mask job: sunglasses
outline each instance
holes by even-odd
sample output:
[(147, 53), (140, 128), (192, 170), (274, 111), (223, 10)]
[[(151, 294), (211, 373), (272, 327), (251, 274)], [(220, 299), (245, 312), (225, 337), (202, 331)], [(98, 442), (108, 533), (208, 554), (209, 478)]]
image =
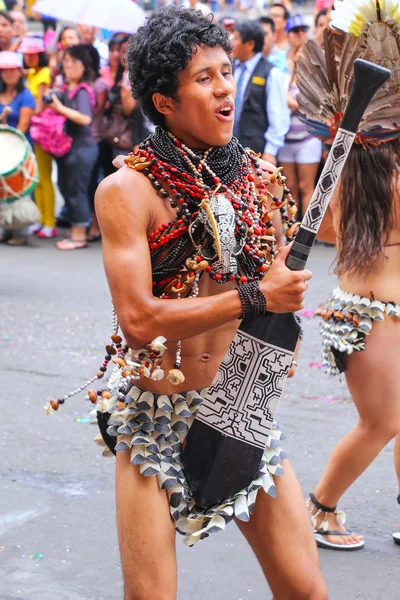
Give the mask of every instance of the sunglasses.
[(297, 27), (291, 28), (289, 32), (296, 33), (294, 34), (300, 33), (304, 33), (308, 32), (308, 27), (304, 26), (299, 26)]

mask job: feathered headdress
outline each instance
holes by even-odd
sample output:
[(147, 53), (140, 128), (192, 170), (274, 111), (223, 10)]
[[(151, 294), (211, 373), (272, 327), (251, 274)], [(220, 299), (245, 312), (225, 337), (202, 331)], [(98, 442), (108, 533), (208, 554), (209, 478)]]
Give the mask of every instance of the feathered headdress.
[(366, 147), (390, 141), (400, 136), (400, 0), (336, 0), (331, 29), (325, 30), (324, 51), (312, 40), (307, 43), (297, 65), (299, 94), (297, 99), (300, 107), (300, 117), (311, 134), (328, 142), (332, 141), (340, 124), (350, 93), (353, 81), (353, 63), (358, 58), (363, 58), (392, 70), (392, 77), (381, 89), (367, 108), (360, 126), (356, 141)]

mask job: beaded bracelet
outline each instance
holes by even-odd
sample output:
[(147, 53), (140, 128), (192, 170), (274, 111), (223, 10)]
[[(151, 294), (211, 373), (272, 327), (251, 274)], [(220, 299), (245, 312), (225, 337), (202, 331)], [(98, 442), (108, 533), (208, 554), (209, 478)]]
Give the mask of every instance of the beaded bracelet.
[(259, 282), (252, 282), (240, 286), (237, 288), (242, 304), (242, 314), (241, 318), (244, 319), (251, 317), (259, 317), (265, 314), (267, 310), (267, 301), (264, 294), (260, 288)]

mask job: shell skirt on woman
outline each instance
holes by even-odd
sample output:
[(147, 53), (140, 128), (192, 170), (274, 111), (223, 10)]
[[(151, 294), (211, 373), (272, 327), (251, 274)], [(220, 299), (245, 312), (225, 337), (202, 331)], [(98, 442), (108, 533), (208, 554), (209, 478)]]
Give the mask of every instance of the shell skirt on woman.
[(382, 302), (373, 298), (363, 297), (343, 290), (338, 286), (332, 293), (325, 306), (320, 309), (317, 314), (322, 317), (321, 330), (323, 341), (323, 363), (330, 375), (337, 375), (345, 371), (345, 358), (352, 353), (365, 350), (367, 337), (370, 333), (374, 322), (383, 321), (385, 317), (400, 319), (400, 305), (392, 302)]

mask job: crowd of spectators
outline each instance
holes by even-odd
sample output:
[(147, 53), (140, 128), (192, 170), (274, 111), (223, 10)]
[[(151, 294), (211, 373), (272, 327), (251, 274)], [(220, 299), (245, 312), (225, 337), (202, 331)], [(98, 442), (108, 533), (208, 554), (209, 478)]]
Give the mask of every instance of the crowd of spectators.
[[(6, 106), (11, 109), (3, 118), (6, 124), (23, 132), (33, 147), (40, 174), (34, 198), (41, 215), (40, 221), (14, 235), (2, 230), (2, 241), (15, 245), (26, 243), (28, 236), (34, 234), (42, 238), (57, 238), (61, 227), (69, 227), (70, 233), (56, 243), (58, 250), (74, 250), (86, 247), (89, 242), (100, 240), (101, 236), (94, 209), (95, 190), (101, 179), (113, 172), (113, 159), (132, 150), (152, 131), (152, 127), (133, 98), (126, 68), (125, 57), (129, 36), (119, 32), (104, 40), (94, 27), (84, 25), (70, 26), (58, 29), (54, 21), (45, 20), (43, 35), (28, 33), (27, 19), (17, 2), (6, 2), (6, 10), (1, 10), (4, 1), (0, 0), (0, 114)], [(291, 13), (300, 2), (265, 3), (261, 0), (240, 0), (232, 3), (232, 13), (219, 18), (230, 34), (234, 52), (234, 74), (237, 86), (235, 133), (241, 142), (259, 152), (269, 161), (283, 166), (294, 197), (301, 199), (303, 211), (310, 200), (322, 154), (322, 144), (309, 136), (297, 116), (296, 61), (310, 34), (310, 28), (303, 16)], [(323, 46), (323, 31), (329, 24), (332, 1), (316, 0), (313, 34), (319, 45)], [(205, 12), (216, 11), (219, 2), (206, 4), (197, 0), (185, 0), (184, 5)], [(64, 201), (63, 208), (56, 219), (56, 183)], [(64, 123), (63, 133), (60, 139), (54, 134), (59, 119)]]

